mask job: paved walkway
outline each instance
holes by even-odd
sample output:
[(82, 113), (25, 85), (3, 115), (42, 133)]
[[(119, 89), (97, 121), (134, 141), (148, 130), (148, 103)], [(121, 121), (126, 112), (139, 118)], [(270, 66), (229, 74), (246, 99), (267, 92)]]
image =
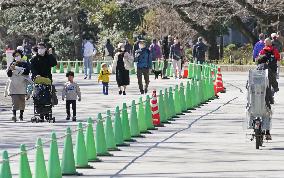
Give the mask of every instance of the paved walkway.
[[(131, 177), (135, 178), (140, 177), (283, 177), (284, 173), (284, 144), (283, 140), (284, 130), (283, 111), (284, 103), (282, 99), (284, 95), (283, 87), (284, 79), (280, 79), (280, 91), (277, 95), (273, 118), (273, 128), (272, 132), (273, 140), (265, 145), (261, 150), (255, 150), (255, 143), (249, 141), (249, 131), (243, 130), (242, 123), (245, 116), (245, 107), (246, 101), (244, 89), (247, 73), (225, 73), (223, 76), (226, 83), (227, 93), (221, 95), (220, 99), (215, 100), (192, 112), (181, 117), (171, 124), (165, 127), (146, 135), (146, 138), (137, 139), (137, 143), (131, 143), (131, 147), (123, 147), (121, 152), (112, 152), (115, 156), (101, 158), (103, 162), (91, 164), (96, 169), (78, 171), (84, 173), (85, 177)], [(28, 122), (20, 123), (14, 123), (10, 122), (10, 112), (0, 112), (0, 128), (1, 132), (0, 149), (8, 149), (10, 153), (14, 153), (18, 151), (19, 144), (26, 143), (29, 148), (34, 144), (37, 137), (42, 137), (47, 140), (52, 130), (55, 130), (59, 136), (63, 134), (67, 126), (75, 127), (76, 123), (63, 121), (65, 116), (63, 101), (58, 104), (54, 110), (58, 122), (54, 124), (43, 123), (33, 124)], [(111, 88), (111, 95), (106, 97), (101, 94), (100, 87), (96, 84), (95, 80), (90, 80), (80, 81), (84, 95), (82, 103), (79, 106), (78, 112), (79, 120), (85, 121), (88, 116), (94, 116), (99, 112), (109, 109), (113, 110), (116, 105), (122, 105), (122, 102), (130, 103), (132, 99), (138, 99), (136, 80), (132, 76), (131, 83), (127, 97), (117, 96), (117, 92), (113, 82)], [(171, 86), (179, 82), (178, 80), (156, 80), (151, 79), (151, 88), (163, 88)], [(16, 178), (18, 169), (18, 157), (12, 160), (12, 169)], [(58, 89), (64, 80), (64, 76), (57, 74), (56, 78)], [(33, 169), (34, 153), (32, 150), (28, 155)], [(30, 117), (33, 107), (29, 105), (25, 116)], [(62, 140), (59, 141), (60, 155), (62, 152)], [(44, 150), (48, 159), (48, 144)], [(1, 85), (5, 79), (0, 77)]]

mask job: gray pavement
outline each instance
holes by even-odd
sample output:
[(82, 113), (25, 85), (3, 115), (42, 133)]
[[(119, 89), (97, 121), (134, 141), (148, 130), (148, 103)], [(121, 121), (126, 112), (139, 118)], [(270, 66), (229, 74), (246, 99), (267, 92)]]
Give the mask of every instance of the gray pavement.
[[(242, 122), (246, 115), (245, 110), (246, 99), (245, 97), (245, 85), (247, 77), (247, 73), (224, 73), (223, 77), (228, 92), (220, 95), (220, 99), (215, 100), (190, 113), (180, 117), (175, 121), (165, 127), (146, 135), (146, 138), (140, 138), (129, 147), (124, 147), (118, 152), (112, 152), (114, 157), (100, 157), (104, 162), (96, 163), (90, 163), (95, 169), (77, 171), (84, 173), (85, 177), (185, 177), (283, 177), (284, 173), (283, 162), (284, 164), (284, 144), (283, 139), (284, 131), (284, 122), (282, 118), (284, 113), (283, 89), (284, 79), (280, 78), (280, 91), (276, 97), (276, 103), (273, 107), (274, 109), (272, 134), (273, 140), (268, 143), (260, 150), (255, 150), (255, 143), (249, 141), (250, 135), (251, 131), (243, 130)], [(64, 103), (60, 101), (59, 105), (54, 108), (54, 113), (58, 122), (54, 124), (45, 123), (33, 124), (29, 122), (13, 123), (9, 120), (11, 115), (10, 111), (0, 111), (0, 150), (7, 149), (10, 154), (18, 152), (18, 148), (21, 143), (26, 143), (28, 147), (32, 147), (35, 143), (36, 137), (41, 137), (48, 141), (51, 132), (55, 130), (59, 137), (63, 135), (67, 126), (76, 127), (76, 123), (68, 122), (64, 121), (65, 115)], [(88, 116), (95, 117), (98, 112), (105, 112), (107, 108), (114, 112), (114, 108), (117, 104), (121, 106), (124, 101), (129, 105), (132, 99), (138, 99), (140, 96), (137, 91), (137, 83), (135, 76), (131, 77), (131, 83), (126, 97), (122, 96), (118, 96), (116, 87), (113, 81), (111, 87), (111, 93), (108, 97), (101, 94), (101, 88), (96, 82), (96, 80), (79, 80), (83, 77), (79, 75), (76, 80), (82, 85), (83, 100), (78, 106), (78, 114), (79, 120), (84, 122)], [(155, 80), (151, 77), (151, 89), (155, 88), (159, 89), (171, 86), (180, 82), (179, 80)], [(55, 74), (55, 80), (58, 90), (61, 88), (65, 79), (63, 74)], [(18, 163), (19, 157), (11, 158), (11, 167), (16, 178), (18, 170)], [(32, 103), (29, 103), (25, 115), (27, 121), (31, 117), (33, 109)], [(3, 99), (1, 95), (0, 100), (0, 108), (6, 109), (9, 102), (8, 98)], [(34, 171), (34, 151), (30, 151), (28, 155), (31, 163), (32, 171)], [(3, 84), (6, 79), (4, 74), (0, 72), (0, 90), (2, 90)], [(59, 140), (59, 151), (61, 156), (63, 144), (63, 140)], [(45, 154), (45, 158), (48, 159), (48, 145), (44, 148)], [(241, 88), (244, 93), (240, 93)]]

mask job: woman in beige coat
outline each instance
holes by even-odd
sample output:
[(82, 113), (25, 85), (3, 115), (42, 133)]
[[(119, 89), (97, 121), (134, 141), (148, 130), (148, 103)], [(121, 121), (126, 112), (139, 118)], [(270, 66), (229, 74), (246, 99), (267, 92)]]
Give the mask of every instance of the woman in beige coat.
[(17, 120), (16, 115), (16, 111), (20, 109), (20, 114), (19, 119), (23, 121), (23, 115), (25, 107), (25, 97), (27, 93), (27, 83), (28, 77), (30, 70), (29, 64), (26, 61), (22, 60), (23, 55), (21, 50), (16, 50), (13, 54), (14, 59), (7, 70), (7, 74), (9, 78), (7, 83), (6, 90), (6, 97), (7, 95), (11, 96), (12, 100), (12, 109), (13, 113), (12, 120), (15, 121)]

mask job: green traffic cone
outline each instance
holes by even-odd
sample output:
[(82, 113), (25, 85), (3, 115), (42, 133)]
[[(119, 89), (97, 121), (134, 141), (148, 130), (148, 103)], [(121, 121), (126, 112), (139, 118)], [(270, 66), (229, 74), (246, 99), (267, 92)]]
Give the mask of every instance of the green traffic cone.
[(176, 85), (175, 88), (174, 96), (175, 106), (175, 110), (178, 115), (182, 115), (181, 104), (180, 99), (180, 95), (178, 85)]
[(169, 123), (167, 120), (165, 112), (163, 97), (163, 95), (162, 90), (160, 90), (158, 98), (158, 106), (159, 110), (160, 118), (161, 123)]
[(58, 152), (58, 148), (56, 134), (52, 132), (50, 148), (50, 152), (48, 164), (48, 177), (51, 178), (62, 178), (62, 174), (60, 164), (59, 156)]
[(35, 167), (35, 178), (48, 178), (47, 173), (45, 161), (44, 157), (43, 148), (42, 140), (39, 137), (37, 140), (36, 146), (36, 150)]
[(146, 97), (145, 112), (145, 119), (148, 131), (149, 130), (156, 130), (158, 129), (154, 127), (152, 118), (152, 114), (150, 101), (150, 97), (148, 94)]
[(170, 109), (171, 117), (174, 118), (179, 118), (179, 115), (178, 117), (175, 109), (175, 103), (173, 95), (172, 87), (170, 87), (169, 90), (169, 95)]
[(180, 98), (182, 109), (181, 107), (182, 111), (182, 112), (187, 113), (188, 113), (187, 110), (186, 102), (185, 97), (185, 89), (183, 83), (181, 83), (180, 86)]
[(52, 73), (56, 73), (57, 72), (56, 69), (57, 66), (53, 66), (55, 67), (52, 67)]
[(86, 145), (87, 157), (89, 162), (100, 162), (101, 160), (97, 158), (96, 146), (95, 141), (93, 127), (93, 122), (92, 118), (88, 118), (87, 124), (88, 124), (87, 126), (85, 140)]
[(106, 145), (108, 150), (111, 151), (120, 151), (120, 149), (118, 149), (116, 145), (114, 133), (112, 123), (111, 117), (110, 110), (107, 110), (107, 115), (105, 127), (106, 136), (105, 134), (106, 140)]
[(141, 135), (139, 129), (137, 115), (136, 110), (135, 99), (134, 101), (133, 99), (131, 108), (130, 123), (130, 128), (131, 136), (134, 137), (145, 137)]
[(114, 133), (116, 144), (116, 146), (130, 146), (129, 144), (125, 143), (124, 142), (123, 136), (122, 123), (121, 121), (119, 108), (117, 105), (115, 112), (114, 127)]
[(67, 72), (70, 71), (72, 71), (72, 69), (70, 61), (68, 61), (67, 68)]
[(167, 89), (167, 87), (164, 92), (164, 105), (166, 117), (168, 121), (175, 121), (172, 117), (171, 111), (170, 108), (169, 93)]
[(131, 142), (136, 142), (136, 140), (132, 139), (131, 136), (129, 121), (128, 116), (127, 107), (126, 103), (123, 103), (122, 116), (122, 121), (123, 137), (124, 141)]
[(59, 70), (60, 73), (64, 73), (64, 65), (62, 60), (60, 63), (60, 72)]
[(79, 66), (79, 65), (78, 61), (76, 61), (75, 66), (75, 73), (79, 73), (79, 69), (80, 71)]
[(12, 178), (11, 170), (10, 167), (8, 153), (7, 151), (3, 151), (3, 158), (1, 167), (0, 172), (0, 178)]
[(32, 178), (32, 174), (30, 168), (29, 162), (28, 160), (26, 148), (24, 144), (23, 143), (20, 147), (21, 154), (20, 157), (19, 175), (19, 178)]
[(97, 156), (112, 156), (112, 154), (110, 154), (107, 150), (105, 135), (103, 123), (102, 118), (102, 116), (100, 112), (98, 115), (96, 129), (96, 146)]
[(74, 157), (73, 147), (72, 138), (72, 133), (70, 127), (68, 127), (66, 131), (66, 135), (64, 143), (63, 155), (62, 157), (61, 168), (62, 174), (63, 176), (72, 175), (83, 175), (76, 172), (75, 160)]
[(147, 131), (147, 127), (145, 119), (145, 113), (143, 104), (142, 97), (139, 98), (138, 114), (138, 124), (140, 133), (149, 133), (149, 131)]
[(88, 159), (86, 147), (84, 137), (83, 128), (82, 123), (79, 123), (78, 126), (77, 130), (78, 130), (77, 134), (75, 150), (75, 160), (76, 168), (93, 168), (92, 166), (88, 165)]
[(100, 62), (97, 62), (96, 70), (97, 74), (99, 74), (101, 69), (101, 65)]

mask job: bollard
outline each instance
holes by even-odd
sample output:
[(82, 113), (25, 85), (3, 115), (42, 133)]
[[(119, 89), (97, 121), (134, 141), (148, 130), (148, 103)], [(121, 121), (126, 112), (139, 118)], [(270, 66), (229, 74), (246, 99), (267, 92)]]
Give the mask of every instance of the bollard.
[(159, 94), (158, 105), (160, 117), (161, 123), (166, 123), (164, 124), (169, 123), (171, 122), (168, 122), (166, 117), (164, 105), (163, 96), (162, 90), (160, 90)]
[(187, 108), (185, 98), (185, 91), (183, 83), (181, 83), (180, 86), (180, 99), (182, 112), (187, 113)]
[(64, 73), (64, 65), (62, 60), (60, 63), (60, 72), (59, 70), (60, 73)]
[(166, 115), (168, 121), (175, 121), (175, 119), (173, 119), (173, 115), (174, 115), (172, 111), (171, 106), (169, 95), (169, 93), (167, 87), (164, 92), (164, 100)]
[(170, 105), (171, 117), (174, 118), (179, 118), (177, 115), (177, 114), (175, 110), (175, 102), (173, 96), (172, 87), (170, 87), (169, 90), (169, 99)]
[(52, 66), (52, 73), (57, 73), (56, 68), (58, 66), (54, 66), (53, 68)]
[(178, 85), (175, 86), (174, 99), (175, 107), (175, 111), (177, 114), (178, 115), (182, 115), (181, 104), (180, 99), (180, 95)]
[(70, 61), (68, 61), (67, 68), (67, 72), (70, 71), (72, 71), (72, 67)]
[(27, 154), (26, 148), (24, 144), (23, 143), (20, 147), (21, 154), (20, 157), (19, 175), (19, 178), (31, 178), (32, 176), (29, 163), (28, 159)]
[(75, 73), (79, 73), (80, 70), (79, 63), (76, 59), (75, 66)]
[(152, 119), (152, 114), (150, 101), (150, 97), (148, 94), (146, 97), (145, 112), (145, 119), (148, 131), (149, 130), (158, 130), (154, 127)]

